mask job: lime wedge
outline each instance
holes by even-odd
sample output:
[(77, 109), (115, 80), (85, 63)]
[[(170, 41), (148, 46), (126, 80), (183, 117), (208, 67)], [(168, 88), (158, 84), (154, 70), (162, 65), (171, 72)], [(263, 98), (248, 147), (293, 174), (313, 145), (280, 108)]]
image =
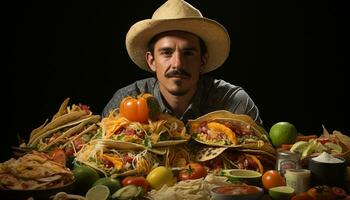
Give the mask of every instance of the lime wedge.
[(303, 150), (301, 157), (301, 159), (302, 159), (310, 155), (315, 152), (315, 149), (317, 145), (317, 141), (315, 140), (311, 140), (307, 143), (309, 143), (307, 147)]
[(106, 200), (108, 199), (110, 195), (110, 191), (108, 187), (104, 185), (96, 185), (89, 189), (85, 196), (86, 198), (86, 200)]
[(342, 153), (342, 147), (340, 145), (330, 142), (328, 142), (324, 144), (327, 148), (331, 150), (332, 153)]
[(308, 142), (304, 141), (299, 141), (295, 143), (294, 143), (291, 148), (290, 151), (296, 153), (302, 153), (304, 150), (309, 144)]
[(293, 196), (295, 191), (294, 188), (293, 188), (289, 186), (281, 186), (277, 187), (274, 187), (269, 189), (269, 192), (268, 192), (271, 198), (275, 200), (285, 200), (289, 199)]

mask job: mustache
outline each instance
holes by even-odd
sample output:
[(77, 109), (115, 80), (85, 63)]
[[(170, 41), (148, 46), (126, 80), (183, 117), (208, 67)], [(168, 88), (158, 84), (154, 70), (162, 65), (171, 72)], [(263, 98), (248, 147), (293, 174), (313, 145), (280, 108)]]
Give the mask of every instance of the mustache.
[(168, 71), (165, 75), (165, 77), (170, 78), (168, 77), (176, 76), (180, 76), (191, 77), (190, 73), (189, 73), (183, 69), (175, 69), (177, 70)]

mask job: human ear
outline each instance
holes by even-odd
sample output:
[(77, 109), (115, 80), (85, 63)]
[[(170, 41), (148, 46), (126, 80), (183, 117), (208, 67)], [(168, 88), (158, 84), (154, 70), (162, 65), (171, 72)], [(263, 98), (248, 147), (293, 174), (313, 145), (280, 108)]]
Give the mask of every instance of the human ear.
[(145, 56), (146, 58), (147, 63), (150, 69), (154, 72), (156, 71), (156, 68), (154, 62), (154, 57), (150, 51), (147, 51)]
[(207, 53), (201, 56), (201, 58), (202, 66), (201, 64), (200, 69), (201, 74), (204, 70), (205, 65), (206, 66), (208, 59), (208, 54)]

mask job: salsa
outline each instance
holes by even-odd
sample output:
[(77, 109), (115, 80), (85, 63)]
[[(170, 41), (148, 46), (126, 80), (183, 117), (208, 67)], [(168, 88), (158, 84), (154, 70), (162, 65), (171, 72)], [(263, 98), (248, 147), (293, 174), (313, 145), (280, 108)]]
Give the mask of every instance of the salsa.
[(227, 195), (245, 195), (254, 194), (258, 192), (259, 192), (258, 188), (254, 186), (248, 185), (232, 185), (228, 186), (224, 186), (218, 187), (212, 190), (215, 192), (215, 193)]

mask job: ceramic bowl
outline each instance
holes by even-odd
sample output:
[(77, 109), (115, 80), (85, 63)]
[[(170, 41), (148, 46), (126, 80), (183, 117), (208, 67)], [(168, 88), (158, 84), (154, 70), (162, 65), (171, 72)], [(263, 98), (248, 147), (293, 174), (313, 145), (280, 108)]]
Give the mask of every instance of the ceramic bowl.
[(222, 186), (216, 187), (211, 190), (212, 199), (215, 200), (256, 200), (261, 199), (264, 193), (264, 190), (260, 187), (249, 185), (244, 184), (241, 184), (237, 185), (232, 185)]
[(322, 185), (338, 186), (342, 187), (345, 183), (346, 167), (346, 161), (344, 158), (340, 157), (335, 157), (337, 158), (343, 161), (344, 162), (336, 163), (331, 163), (315, 161), (314, 159), (310, 158), (308, 162), (308, 167), (311, 172), (311, 179), (310, 177), (311, 183), (310, 181), (311, 186)]

